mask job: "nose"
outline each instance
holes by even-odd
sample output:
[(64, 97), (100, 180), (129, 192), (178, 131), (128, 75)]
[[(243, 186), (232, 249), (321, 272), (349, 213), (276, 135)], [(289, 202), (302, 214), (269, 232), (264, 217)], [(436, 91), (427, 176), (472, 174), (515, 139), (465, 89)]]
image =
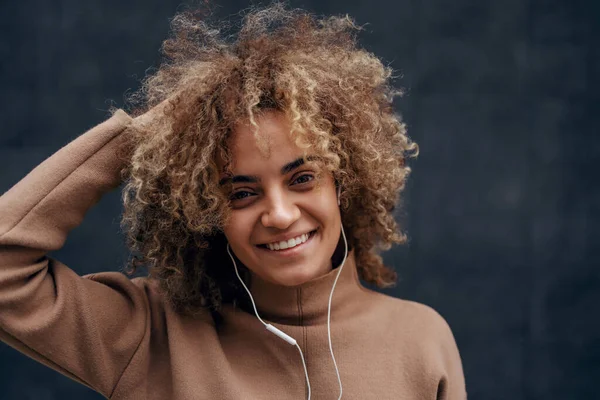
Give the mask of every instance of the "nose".
[(287, 196), (283, 193), (276, 193), (268, 197), (267, 208), (263, 213), (261, 217), (261, 223), (266, 227), (271, 227), (283, 230), (288, 228), (300, 218), (300, 211), (297, 205)]

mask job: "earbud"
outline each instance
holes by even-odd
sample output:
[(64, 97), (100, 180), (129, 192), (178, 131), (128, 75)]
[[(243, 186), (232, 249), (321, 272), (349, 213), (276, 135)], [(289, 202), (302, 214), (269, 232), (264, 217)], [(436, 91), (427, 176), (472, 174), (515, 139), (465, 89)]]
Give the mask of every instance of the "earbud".
[(337, 203), (339, 207), (341, 203), (340, 204), (341, 188), (339, 185), (337, 188)]

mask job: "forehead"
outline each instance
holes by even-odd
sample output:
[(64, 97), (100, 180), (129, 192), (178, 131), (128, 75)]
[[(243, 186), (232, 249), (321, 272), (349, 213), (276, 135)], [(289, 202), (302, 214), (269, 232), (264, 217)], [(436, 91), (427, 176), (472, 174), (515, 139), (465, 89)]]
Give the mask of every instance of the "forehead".
[(296, 145), (291, 135), (291, 124), (288, 118), (281, 111), (267, 111), (255, 119), (258, 129), (255, 134), (255, 128), (249, 123), (237, 124), (228, 143), (231, 160), (231, 168), (234, 173), (258, 173), (262, 170), (274, 168), (278, 170), (285, 164), (303, 156), (303, 150)]

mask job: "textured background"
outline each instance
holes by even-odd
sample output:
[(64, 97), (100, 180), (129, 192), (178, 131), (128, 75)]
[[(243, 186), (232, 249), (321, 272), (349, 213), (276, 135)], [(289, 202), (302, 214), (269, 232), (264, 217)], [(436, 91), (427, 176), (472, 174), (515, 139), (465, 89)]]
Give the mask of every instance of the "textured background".
[[(402, 276), (397, 287), (385, 293), (426, 303), (437, 309), (449, 321), (461, 352), (470, 399), (598, 399), (596, 386), (600, 375), (600, 193), (597, 177), (600, 158), (599, 120), (600, 90), (600, 2), (593, 0), (369, 0), (290, 1), (292, 5), (321, 13), (348, 13), (367, 26), (361, 42), (404, 76), (400, 83), (409, 93), (396, 103), (421, 151), (407, 190), (403, 220), (411, 240), (408, 246), (390, 251), (386, 256)], [(106, 117), (110, 105), (123, 106), (123, 94), (136, 88), (147, 68), (157, 64), (159, 45), (168, 33), (168, 20), (181, 5), (175, 0), (55, 0), (1, 1), (0, 8), (0, 193), (6, 190), (51, 153)], [(106, 196), (71, 235), (65, 247), (54, 255), (81, 274), (119, 268), (127, 257), (118, 226), (119, 196), (117, 191)], [(0, 344), (0, 399), (100, 399), (98, 395)], [(222, 0), (216, 13), (225, 17), (249, 5), (246, 1)]]

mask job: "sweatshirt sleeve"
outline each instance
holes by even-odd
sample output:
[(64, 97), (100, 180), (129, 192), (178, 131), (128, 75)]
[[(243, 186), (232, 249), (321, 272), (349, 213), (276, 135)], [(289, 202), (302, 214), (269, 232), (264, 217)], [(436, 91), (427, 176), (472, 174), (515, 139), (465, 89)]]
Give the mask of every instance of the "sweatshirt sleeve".
[(441, 351), (439, 352), (445, 373), (438, 385), (438, 393), (437, 400), (466, 400), (467, 396), (464, 375), (461, 358), (459, 352), (455, 339), (450, 327), (443, 317), (439, 316), (438, 321), (440, 326), (438, 331), (441, 335)]
[(0, 339), (17, 350), (108, 397), (115, 387), (146, 332), (148, 313), (148, 302), (143, 290), (121, 273), (108, 272), (81, 277), (59, 261), (49, 257), (46, 253), (62, 248), (69, 232), (81, 223), (87, 211), (107, 192), (118, 187), (121, 182), (120, 171), (125, 161), (118, 158), (117, 150), (122, 143), (123, 133), (132, 119), (120, 109), (109, 119), (80, 136), (47, 159), (0, 197)]

